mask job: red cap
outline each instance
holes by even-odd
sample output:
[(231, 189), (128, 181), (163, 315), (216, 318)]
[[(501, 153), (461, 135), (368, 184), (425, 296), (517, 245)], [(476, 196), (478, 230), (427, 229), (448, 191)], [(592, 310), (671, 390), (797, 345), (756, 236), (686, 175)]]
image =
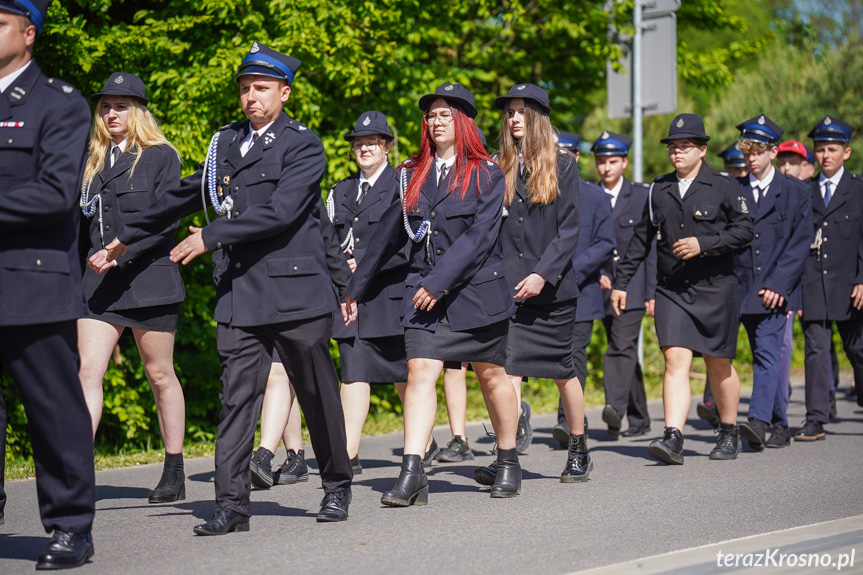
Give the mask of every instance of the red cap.
[(800, 155), (802, 158), (807, 159), (807, 155), (805, 147), (801, 142), (791, 140), (780, 143), (778, 147), (778, 153), (792, 153)]

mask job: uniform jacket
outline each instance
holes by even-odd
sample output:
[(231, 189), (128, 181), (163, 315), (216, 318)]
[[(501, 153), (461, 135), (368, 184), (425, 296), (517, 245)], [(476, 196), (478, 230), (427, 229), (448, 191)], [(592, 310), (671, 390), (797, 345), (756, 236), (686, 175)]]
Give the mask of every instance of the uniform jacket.
[[(240, 121), (219, 130), (216, 170), (218, 185), (233, 196), (234, 204), (231, 218), (218, 218), (203, 229), (203, 240), (210, 251), (220, 250), (214, 257), (217, 282), (215, 321), (237, 327), (252, 327), (314, 318), (329, 314), (338, 307), (327, 264), (320, 220), (321, 198), (320, 183), (327, 162), (321, 141), (312, 131), (283, 112), (244, 157), (240, 152), (240, 144), (249, 132), (249, 121)], [(202, 170), (198, 170), (145, 211), (128, 221), (117, 237), (125, 244), (131, 244), (155, 234), (180, 218), (200, 210)]]
[(581, 226), (573, 263), (573, 268), (581, 291), (576, 310), (576, 322), (591, 321), (605, 317), (604, 295), (599, 282), (600, 273), (604, 269), (608, 269), (616, 244), (610, 202), (605, 193), (595, 184), (583, 182), (580, 195), (581, 211)]
[[(648, 197), (649, 185), (632, 182), (624, 177), (622, 186), (612, 211), (616, 241), (609, 277), (613, 278), (620, 260), (626, 252), (627, 247), (632, 238), (636, 226), (641, 220)], [(627, 310), (644, 309), (644, 302), (655, 298), (656, 276), (656, 251), (654, 238), (647, 258), (640, 265), (628, 284), (627, 291)], [(606, 290), (603, 294), (605, 298), (606, 315), (613, 315), (610, 300), (610, 290)]]
[(529, 173), (525, 169), (518, 179), (512, 204), (506, 208), (507, 214), (501, 225), (500, 242), (504, 271), (510, 291), (510, 297), (516, 293), (515, 286), (532, 273), (537, 273), (547, 281), (539, 295), (528, 299), (521, 305), (540, 305), (568, 301), (580, 296), (577, 274), (573, 269), (573, 260), (579, 236), (579, 180), (575, 156), (564, 150), (557, 150), (559, 198), (547, 205), (533, 203), (528, 198), (526, 187)]
[(832, 195), (829, 207), (824, 205), (817, 175), (810, 182), (815, 239), (817, 245), (817, 231), (821, 231), (821, 249), (811, 249), (805, 265), (803, 280), (803, 319), (807, 321), (828, 320), (837, 321), (863, 317), (861, 313), (854, 310), (850, 297), (854, 284), (863, 284), (863, 183), (861, 177), (846, 170)]
[(30, 325), (73, 320), (84, 313), (75, 211), (80, 191), (80, 176), (83, 165), (90, 119), (89, 107), (83, 97), (68, 84), (43, 75), (35, 61), (31, 61), (28, 67), (0, 96), (0, 237), (0, 326)]
[[(652, 198), (653, 220), (646, 205), (641, 220), (635, 228), (624, 258), (618, 265), (614, 280), (615, 289), (626, 290), (639, 265), (649, 254), (652, 241), (656, 239), (657, 261), (657, 283), (669, 287), (704, 284), (734, 276), (733, 251), (747, 246), (754, 237), (753, 224), (741, 186), (728, 173), (715, 170), (704, 162), (683, 199), (680, 198), (677, 176), (675, 172), (657, 178), (653, 185)], [(678, 240), (694, 236), (698, 241), (702, 253), (686, 262), (673, 254), (673, 246)]]
[(735, 272), (738, 279), (741, 315), (771, 313), (763, 304), (763, 297), (757, 293), (766, 287), (785, 297), (786, 303), (776, 309), (781, 312), (791, 309), (797, 309), (793, 304), (800, 291), (802, 274), (814, 235), (809, 224), (812, 217), (811, 192), (804, 183), (795, 178), (781, 174), (776, 170), (766, 195), (756, 205), (748, 177), (738, 179), (754, 222), (754, 236), (751, 244), (735, 253)]
[[(339, 243), (345, 242), (352, 229), (354, 241), (353, 255), (343, 254), (344, 261), (354, 256), (359, 266), (368, 248), (374, 232), (387, 209), (394, 205), (399, 208), (399, 185), (393, 168), (387, 165), (358, 207), (356, 199), (359, 188), (359, 174), (340, 181), (331, 191), (333, 214), (333, 224)], [(383, 264), (368, 286), (364, 300), (358, 304), (358, 320), (348, 327), (341, 321), (335, 321), (333, 338), (349, 338), (353, 337), (370, 338), (404, 335), (404, 328), (400, 325), (407, 272), (407, 257), (404, 249), (399, 249)]]
[[(158, 233), (129, 247), (125, 255), (117, 259), (118, 266), (99, 275), (85, 264), (84, 281), (84, 295), (90, 307), (98, 311), (132, 309), (181, 302), (184, 298), (184, 290), (177, 264), (171, 262), (169, 258), (178, 224), (174, 222)], [(147, 208), (170, 189), (176, 187), (180, 180), (180, 165), (176, 153), (166, 144), (144, 149), (133, 173), (134, 153), (122, 153), (112, 168), (108, 158), (102, 171), (95, 175), (89, 187), (90, 197), (100, 193), (104, 245), (109, 245), (125, 222)], [(88, 234), (88, 257), (103, 248), (98, 213), (89, 219)]]
[[(480, 163), (478, 175), (473, 175), (464, 200), (458, 190), (448, 194), (447, 185), (452, 174), (448, 174), (441, 188), (437, 187), (435, 170), (431, 170), (421, 189), (418, 203), (408, 215), (408, 223), (415, 232), (426, 218), (431, 222), (429, 241), (411, 242), (404, 296), (402, 326), (434, 331), (438, 322), (445, 314), (453, 331), (464, 331), (490, 325), (509, 318), (516, 311), (503, 270), (499, 240), (505, 184), (504, 174), (495, 162)], [(349, 296), (359, 301), (365, 300), (373, 278), (381, 268), (409, 239), (403, 225), (403, 213), (399, 203), (393, 203), (384, 214), (348, 289)], [(412, 298), (422, 286), (440, 301), (431, 311), (414, 309)]]

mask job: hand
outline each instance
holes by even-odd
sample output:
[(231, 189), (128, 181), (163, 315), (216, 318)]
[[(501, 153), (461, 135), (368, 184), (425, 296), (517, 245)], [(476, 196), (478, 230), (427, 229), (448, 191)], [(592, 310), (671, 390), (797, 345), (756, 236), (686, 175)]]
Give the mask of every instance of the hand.
[(611, 278), (606, 275), (601, 275), (599, 281), (600, 286), (602, 290), (609, 290), (613, 287)]
[(860, 310), (863, 308), (863, 284), (856, 284), (852, 290), (851, 297), (854, 301), (853, 300), (853, 305), (855, 309)]
[(803, 316), (803, 310), (797, 310), (797, 312), (796, 313), (798, 318), (802, 318)]
[(763, 297), (763, 304), (765, 308), (774, 309), (778, 306), (782, 306), (785, 300), (780, 294), (767, 288), (764, 288), (757, 293)]
[(613, 289), (610, 297), (610, 301), (613, 309), (616, 315), (620, 316), (622, 311), (625, 311), (626, 307), (626, 292), (621, 290)]
[(116, 260), (116, 258), (124, 255), (129, 247), (118, 240), (120, 239), (115, 238), (106, 248), (106, 261), (111, 262)]
[(519, 292), (512, 299), (527, 299), (538, 295), (542, 290), (546, 282), (544, 278), (538, 274), (532, 273), (516, 285), (514, 289)]
[(102, 249), (91, 256), (88, 261), (88, 266), (94, 271), (100, 274), (109, 269), (118, 265), (116, 260), (108, 261), (107, 258), (108, 252), (106, 249)]
[(412, 300), (416, 309), (431, 311), (438, 300), (438, 299), (425, 289), (421, 287), (416, 293)]
[(346, 302), (341, 304), (341, 308), (342, 316), (346, 326), (351, 325), (357, 318), (357, 304), (355, 300), (349, 296), (346, 296)]
[(701, 249), (696, 237), (687, 237), (679, 240), (673, 244), (673, 252), (675, 255), (683, 260), (688, 260), (697, 256), (701, 253)]
[(202, 229), (194, 226), (189, 226), (189, 230), (191, 234), (174, 247), (170, 253), (170, 260), (175, 263), (180, 262), (184, 265), (186, 265), (199, 256), (207, 252), (208, 249), (203, 240), (202, 235)]
[(351, 258), (347, 260), (348, 264), (352, 273), (356, 272), (357, 264), (355, 258)]
[(648, 317), (653, 318), (655, 315), (655, 299), (645, 300), (645, 307)]

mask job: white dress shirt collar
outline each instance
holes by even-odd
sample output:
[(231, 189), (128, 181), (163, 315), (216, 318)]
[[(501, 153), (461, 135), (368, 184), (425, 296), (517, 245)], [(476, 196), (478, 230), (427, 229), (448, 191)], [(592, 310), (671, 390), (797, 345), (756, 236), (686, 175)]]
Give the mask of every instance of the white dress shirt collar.
[(27, 69), (32, 62), (32, 59), (27, 61), (28, 62), (15, 71), (7, 75), (0, 79), (0, 93), (4, 93), (8, 87), (12, 85), (17, 78)]

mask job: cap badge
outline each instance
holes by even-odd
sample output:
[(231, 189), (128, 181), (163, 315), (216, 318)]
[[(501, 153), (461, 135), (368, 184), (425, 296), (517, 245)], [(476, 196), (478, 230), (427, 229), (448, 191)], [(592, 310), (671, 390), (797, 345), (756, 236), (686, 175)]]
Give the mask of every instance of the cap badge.
[(606, 131), (604, 131), (601, 136), (601, 139), (609, 139), (610, 137), (609, 133)]
[(831, 120), (828, 115), (828, 117), (825, 117), (824, 122), (823, 120), (824, 125), (828, 125), (827, 126), (831, 125), (832, 121)]
[(521, 85), (517, 87), (517, 90), (521, 90), (519, 91), (526, 89), (526, 85)]
[(763, 125), (766, 123), (765, 116), (763, 115), (761, 115), (758, 119), (757, 121), (759, 125)]
[(681, 128), (684, 126), (684, 121), (681, 117), (681, 120), (680, 118), (676, 124), (676, 127)]
[(253, 44), (252, 48), (250, 50), (251, 55), (260, 51), (260, 47), (257, 42), (256, 40)]
[(116, 77), (114, 81), (118, 85), (123, 83), (124, 81), (124, 77), (121, 75), (120, 75)]
[(800, 148), (796, 142), (792, 144), (792, 146), (795, 150)]
[(367, 115), (362, 123), (363, 126), (368, 126), (371, 122), (370, 118)]
[(451, 84), (444, 86), (444, 90), (449, 91), (450, 91), (454, 90), (454, 86)]

